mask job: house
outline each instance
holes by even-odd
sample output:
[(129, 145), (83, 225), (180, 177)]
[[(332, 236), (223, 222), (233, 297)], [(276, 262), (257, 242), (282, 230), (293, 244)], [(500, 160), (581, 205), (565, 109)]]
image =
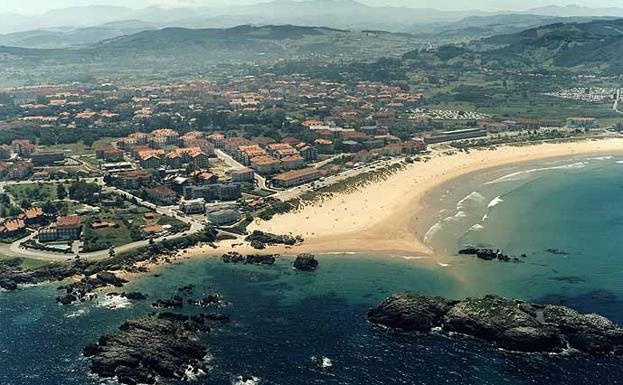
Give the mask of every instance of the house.
[(19, 180), (24, 180), (32, 173), (33, 167), (32, 162), (20, 161), (13, 165), (8, 168), (6, 175), (8, 179)]
[(259, 156), (251, 159), (250, 162), (251, 167), (261, 174), (271, 174), (276, 172), (280, 169), (281, 161), (273, 157), (265, 155), (266, 156)]
[(104, 160), (108, 162), (120, 162), (124, 160), (124, 155), (122, 150), (111, 146), (96, 150), (96, 158)]
[(213, 184), (218, 183), (219, 179), (217, 175), (212, 173), (208, 171), (201, 171), (201, 170), (193, 173), (192, 175), (194, 179), (196, 184), (200, 185)]
[(13, 238), (17, 237), (26, 233), (27, 227), (25, 221), (21, 219), (11, 219), (7, 220), (0, 225), (0, 238)]
[(144, 226), (141, 231), (145, 237), (151, 238), (156, 237), (164, 233), (165, 230), (163, 226), (159, 224), (156, 224), (152, 225)]
[(152, 152), (145, 152), (139, 155), (139, 163), (143, 168), (150, 169), (156, 169), (162, 167), (162, 159), (160, 155), (156, 153)]
[(182, 167), (182, 157), (177, 153), (178, 152), (172, 151), (165, 156), (165, 162), (166, 166), (172, 169), (178, 169)]
[(205, 212), (205, 200), (200, 198), (201, 199), (187, 200), (183, 200), (180, 202), (179, 209), (186, 214), (200, 214)]
[(291, 170), (301, 168), (305, 166), (305, 161), (302, 156), (301, 156), (297, 154), (296, 155), (285, 157), (281, 159), (282, 166), (284, 170)]
[(149, 199), (161, 203), (165, 204), (170, 205), (175, 203), (177, 199), (177, 195), (175, 191), (168, 187), (164, 186), (158, 186), (153, 188), (145, 190)]
[(208, 220), (212, 223), (217, 226), (232, 224), (236, 222), (241, 219), (240, 213), (234, 210), (230, 209), (225, 209), (223, 210), (219, 210), (210, 212), (207, 214)]
[(76, 215), (71, 216), (64, 216), (58, 217), (56, 223), (57, 235), (57, 239), (71, 241), (79, 239), (82, 227), (81, 222), (81, 218)]
[(326, 139), (316, 139), (314, 142), (315, 147), (316, 147), (318, 152), (321, 153), (326, 154), (330, 154), (334, 152), (334, 143), (332, 140)]
[(32, 208), (24, 210), (24, 212), (17, 217), (25, 222), (27, 226), (40, 225), (46, 221), (46, 217), (44, 211), (39, 207), (32, 207)]
[(112, 176), (113, 185), (114, 184), (122, 188), (131, 189), (137, 189), (144, 186), (148, 184), (152, 181), (153, 177), (150, 173), (146, 171), (141, 169), (136, 169), (138, 170), (124, 171)]
[(242, 169), (233, 171), (231, 174), (232, 180), (234, 182), (242, 183), (245, 182), (253, 182), (254, 180), (254, 172), (252, 169), (248, 168), (244, 168)]
[(289, 187), (298, 185), (310, 182), (319, 179), (322, 175), (318, 169), (310, 167), (305, 169), (288, 171), (278, 175), (273, 178), (273, 182), (278, 186), (283, 187)]

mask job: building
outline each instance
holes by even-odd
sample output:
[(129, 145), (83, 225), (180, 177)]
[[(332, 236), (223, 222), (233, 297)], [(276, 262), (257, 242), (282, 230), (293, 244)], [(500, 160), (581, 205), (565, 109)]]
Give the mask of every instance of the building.
[(222, 184), (217, 184), (197, 186), (185, 186), (183, 195), (185, 200), (203, 199), (207, 201), (212, 201), (216, 200), (223, 201), (230, 201), (239, 199), (242, 195), (241, 190), (241, 185), (238, 183), (220, 183)]
[(332, 140), (324, 139), (316, 139), (314, 142), (315, 147), (316, 147), (318, 152), (324, 154), (330, 154), (334, 152), (334, 143)]
[(52, 242), (57, 240), (58, 239), (58, 235), (57, 228), (56, 224), (53, 224), (49, 226), (44, 228), (41, 228), (38, 233), (38, 240), (41, 242)]
[(63, 152), (36, 152), (31, 155), (31, 160), (33, 164), (37, 166), (52, 165), (56, 163), (64, 162), (65, 156)]
[(40, 207), (32, 207), (32, 208), (24, 210), (24, 212), (18, 216), (18, 220), (19, 219), (23, 220), (27, 226), (39, 225), (45, 223), (46, 219), (45, 213), (43, 211)]
[(276, 172), (280, 170), (281, 165), (281, 161), (273, 157), (264, 155), (266, 156), (259, 156), (251, 159), (250, 162), (251, 167), (259, 173), (262, 174), (271, 174)]
[(254, 182), (254, 172), (252, 169), (248, 168), (244, 168), (242, 169), (233, 171), (231, 174), (232, 180), (234, 182), (240, 183), (249, 182)]
[(0, 225), (0, 238), (14, 238), (19, 236), (25, 234), (27, 229), (25, 221), (21, 219), (9, 219)]
[(282, 167), (285, 170), (289, 170), (298, 169), (304, 167), (306, 165), (305, 161), (302, 156), (301, 156), (297, 154), (292, 156), (285, 157), (281, 159)]
[(66, 216), (58, 217), (56, 222), (57, 236), (57, 240), (64, 240), (71, 241), (79, 239), (80, 237), (82, 225), (81, 224), (81, 218), (76, 215), (71, 216)]
[(165, 204), (170, 205), (174, 204), (177, 200), (177, 193), (170, 188), (166, 186), (158, 186), (153, 188), (146, 190), (147, 195), (150, 200)]
[(22, 140), (16, 139), (12, 141), (11, 146), (14, 153), (20, 155), (18, 156), (26, 157), (31, 155), (35, 150), (35, 145), (33, 144), (28, 140)]
[(283, 187), (290, 187), (310, 182), (318, 179), (322, 176), (321, 172), (317, 169), (309, 167), (304, 169), (288, 171), (278, 175), (273, 178), (273, 182), (278, 186)]
[(210, 212), (207, 215), (209, 221), (213, 224), (217, 226), (227, 225), (235, 223), (241, 219), (241, 214), (235, 210), (229, 209), (225, 209), (223, 210), (218, 210)]
[(468, 129), (464, 129), (460, 130), (448, 131), (436, 133), (431, 136), (424, 139), (426, 144), (430, 144), (439, 143), (457, 140), (461, 140), (477, 138), (483, 138), (487, 136), (487, 131), (483, 129), (479, 128), (472, 128)]
[(96, 150), (96, 157), (103, 160), (107, 162), (120, 162), (124, 160), (124, 155), (122, 150), (111, 146), (104, 148)]
[(302, 157), (308, 162), (312, 162), (317, 160), (317, 152), (316, 148), (308, 144), (304, 143), (299, 143), (296, 147)]
[(201, 199), (187, 200), (183, 200), (180, 202), (179, 209), (186, 214), (200, 214), (205, 212), (205, 200), (200, 198)]
[(32, 162), (20, 161), (7, 168), (6, 175), (8, 179), (17, 180), (25, 180), (28, 176), (32, 174), (33, 166)]
[(569, 128), (595, 128), (597, 127), (596, 120), (595, 118), (583, 117), (571, 117), (566, 119), (566, 126)]
[(151, 182), (153, 178), (152, 174), (146, 171), (141, 169), (136, 169), (138, 170), (124, 171), (112, 176), (112, 183), (122, 188), (129, 189), (137, 189), (147, 185)]

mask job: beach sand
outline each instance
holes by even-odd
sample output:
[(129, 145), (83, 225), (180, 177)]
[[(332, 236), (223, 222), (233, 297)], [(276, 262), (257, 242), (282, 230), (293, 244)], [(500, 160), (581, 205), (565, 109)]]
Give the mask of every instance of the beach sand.
[[(433, 255), (432, 251), (423, 241), (423, 234), (418, 234), (416, 230), (425, 218), (427, 208), (423, 204), (425, 195), (446, 182), (472, 172), (500, 166), (543, 159), (582, 154), (623, 152), (623, 138), (605, 139), (558, 143), (550, 143), (520, 146), (503, 146), (493, 150), (472, 150), (468, 153), (458, 152), (452, 155), (436, 154), (427, 162), (417, 162), (390, 176), (385, 181), (371, 183), (353, 192), (334, 194), (320, 202), (308, 205), (299, 211), (276, 216), (271, 220), (252, 224), (248, 229), (280, 234), (302, 235), (306, 240), (302, 245), (287, 249), (282, 247), (270, 248), (265, 251), (286, 254), (305, 252), (319, 253), (334, 252), (363, 252), (381, 255)], [(191, 254), (209, 252), (205, 249), (191, 250)], [(237, 251), (248, 252), (246, 247)]]

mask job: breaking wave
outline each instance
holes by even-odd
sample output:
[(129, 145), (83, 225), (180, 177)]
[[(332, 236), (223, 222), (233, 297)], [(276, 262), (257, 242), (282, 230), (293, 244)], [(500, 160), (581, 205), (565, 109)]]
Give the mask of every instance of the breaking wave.
[(564, 165), (531, 169), (527, 170), (520, 171), (509, 174), (503, 176), (493, 180), (485, 183), (487, 185), (505, 182), (522, 180), (528, 177), (532, 174), (538, 172), (553, 170), (577, 169), (586, 167), (588, 164), (588, 162), (584, 161)]

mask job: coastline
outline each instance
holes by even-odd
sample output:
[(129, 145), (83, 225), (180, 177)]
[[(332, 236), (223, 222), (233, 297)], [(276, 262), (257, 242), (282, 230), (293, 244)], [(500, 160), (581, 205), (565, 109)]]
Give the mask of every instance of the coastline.
[[(318, 253), (361, 252), (395, 256), (422, 256), (435, 257), (433, 250), (423, 241), (424, 235), (421, 230), (430, 220), (435, 208), (423, 204), (428, 194), (443, 185), (459, 177), (497, 167), (574, 155), (623, 152), (623, 138), (593, 139), (574, 142), (545, 143), (516, 146), (502, 146), (493, 150), (487, 149), (472, 150), (468, 153), (458, 152), (452, 155), (436, 154), (428, 162), (417, 162), (392, 175), (382, 182), (372, 183), (352, 192), (335, 194), (316, 203), (311, 203), (297, 211), (276, 216), (271, 220), (251, 224), (248, 229), (280, 234), (302, 235), (306, 242), (293, 248), (270, 247), (262, 252), (286, 254), (307, 252)], [(205, 247), (189, 250), (189, 256), (212, 255), (232, 250), (215, 249), (209, 251)], [(241, 252), (258, 252), (245, 246), (232, 249)]]

